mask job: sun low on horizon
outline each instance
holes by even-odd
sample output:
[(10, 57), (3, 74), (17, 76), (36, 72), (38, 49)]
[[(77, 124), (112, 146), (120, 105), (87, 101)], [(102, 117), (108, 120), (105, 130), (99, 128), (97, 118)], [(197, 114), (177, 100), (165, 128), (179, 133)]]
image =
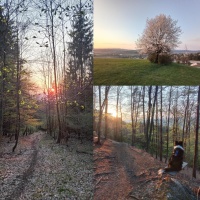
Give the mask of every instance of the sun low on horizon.
[(113, 111), (110, 111), (111, 116), (116, 118), (117, 116), (116, 111), (112, 110)]

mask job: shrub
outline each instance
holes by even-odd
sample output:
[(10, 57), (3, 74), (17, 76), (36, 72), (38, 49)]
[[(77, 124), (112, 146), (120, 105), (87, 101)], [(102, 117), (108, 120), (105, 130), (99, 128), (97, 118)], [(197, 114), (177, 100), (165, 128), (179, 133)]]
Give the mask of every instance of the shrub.
[[(170, 64), (172, 61), (171, 55), (169, 54), (164, 53), (166, 54), (160, 54), (158, 58), (158, 64)], [(148, 60), (153, 63), (155, 63), (156, 59), (156, 53), (153, 53), (148, 55)]]
[(160, 54), (158, 58), (158, 64), (168, 64), (172, 63), (172, 59), (170, 54)]
[(148, 55), (148, 59), (151, 63), (155, 63), (156, 57), (156, 53), (152, 53)]

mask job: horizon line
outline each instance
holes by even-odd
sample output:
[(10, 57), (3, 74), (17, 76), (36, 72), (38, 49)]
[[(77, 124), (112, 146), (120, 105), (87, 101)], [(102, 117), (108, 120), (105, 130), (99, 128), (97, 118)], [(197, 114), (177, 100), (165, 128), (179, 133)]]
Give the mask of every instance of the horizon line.
[[(109, 47), (103, 47), (105, 48), (99, 47), (94, 48), (92, 49), (115, 49), (128, 50), (138, 50), (140, 49), (135, 49), (123, 48), (113, 47), (115, 48)], [(200, 49), (197, 50), (193, 49), (189, 50), (181, 49), (175, 49), (171, 51), (200, 51)]]

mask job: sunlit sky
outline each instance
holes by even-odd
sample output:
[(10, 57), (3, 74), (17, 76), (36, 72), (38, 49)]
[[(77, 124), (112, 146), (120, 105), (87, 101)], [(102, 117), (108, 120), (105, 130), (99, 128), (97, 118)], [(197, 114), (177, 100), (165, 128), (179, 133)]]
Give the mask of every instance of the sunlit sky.
[(144, 28), (145, 30), (146, 22), (147, 18), (151, 19), (160, 14), (170, 15), (173, 20), (178, 20), (177, 25), (181, 27), (183, 33), (180, 38), (181, 42), (182, 42), (177, 49), (185, 49), (187, 45), (187, 50), (200, 50), (200, 0), (133, 0), (94, 0), (94, 48), (114, 48), (135, 49), (136, 47), (135, 43), (139, 36), (142, 35)]
[[(118, 116), (121, 116), (121, 112), (122, 110), (122, 119), (127, 122), (131, 122), (131, 91), (130, 86), (119, 86), (121, 88), (120, 91), (119, 99)], [(186, 104), (187, 93), (189, 86), (173, 86), (172, 89), (172, 106), (175, 105), (176, 95), (178, 95), (178, 110), (182, 110), (183, 108)], [(118, 86), (112, 86), (109, 91), (108, 98), (108, 113), (115, 117), (116, 117), (116, 110), (117, 92), (117, 88)], [(162, 89), (162, 96), (163, 100), (162, 104), (163, 108), (163, 118), (167, 117), (165, 112), (168, 110), (169, 92), (171, 88), (170, 86), (163, 86)], [(196, 86), (190, 86), (190, 102), (191, 104), (196, 102), (197, 100), (197, 91), (198, 87)], [(99, 90), (98, 86), (94, 86), (94, 100), (95, 104), (94, 105), (94, 109), (99, 109)], [(146, 86), (145, 93), (145, 109), (147, 113), (148, 105), (148, 89)], [(101, 85), (101, 104), (105, 98), (105, 87)], [(141, 91), (142, 93), (142, 87), (144, 86), (134, 86), (133, 89), (138, 88), (138, 92)], [(160, 88), (159, 87), (158, 94), (158, 102), (160, 102)], [(139, 111), (139, 118), (143, 120), (143, 115)], [(195, 111), (193, 111), (194, 116), (195, 116), (196, 110), (196, 106), (192, 106)], [(155, 91), (155, 86), (153, 86), (152, 95)], [(136, 99), (140, 96), (136, 95)], [(140, 103), (140, 107), (142, 110), (142, 106)], [(142, 100), (139, 102), (142, 103)], [(154, 99), (153, 94), (152, 96)], [(120, 108), (121, 105), (121, 109)]]

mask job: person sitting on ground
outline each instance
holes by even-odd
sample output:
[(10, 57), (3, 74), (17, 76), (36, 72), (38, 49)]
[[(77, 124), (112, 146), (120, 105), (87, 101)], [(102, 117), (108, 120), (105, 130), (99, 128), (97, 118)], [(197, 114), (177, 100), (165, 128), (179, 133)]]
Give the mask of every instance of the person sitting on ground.
[(169, 167), (165, 168), (165, 172), (174, 171), (178, 171), (182, 170), (183, 158), (184, 153), (183, 142), (181, 141), (175, 141), (175, 145), (174, 148), (173, 153), (169, 160), (168, 166)]

